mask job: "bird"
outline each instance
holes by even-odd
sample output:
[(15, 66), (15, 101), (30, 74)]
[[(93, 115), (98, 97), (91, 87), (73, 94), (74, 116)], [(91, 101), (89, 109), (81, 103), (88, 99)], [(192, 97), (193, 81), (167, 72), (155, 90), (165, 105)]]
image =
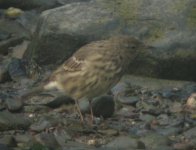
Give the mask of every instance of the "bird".
[(113, 36), (107, 39), (94, 41), (79, 48), (76, 52), (54, 71), (46, 81), (42, 84), (29, 92), (20, 97), (24, 98), (35, 93), (47, 90), (56, 89), (60, 91), (66, 95), (74, 99), (79, 113), (81, 122), (85, 122), (79, 106), (79, 100), (86, 97), (89, 101), (90, 111), (92, 117), (91, 118), (93, 121), (93, 113), (91, 101), (93, 98), (99, 96), (108, 92), (121, 78), (126, 72), (129, 68), (129, 64), (135, 60), (145, 49), (146, 45), (139, 40), (133, 37), (126, 35), (116, 35), (118, 36)]

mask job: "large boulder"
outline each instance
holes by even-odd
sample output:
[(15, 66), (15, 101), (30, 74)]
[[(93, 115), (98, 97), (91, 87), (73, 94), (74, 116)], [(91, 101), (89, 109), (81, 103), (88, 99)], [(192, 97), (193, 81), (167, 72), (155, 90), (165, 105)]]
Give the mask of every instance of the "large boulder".
[(25, 58), (29, 60), (32, 59), (36, 61), (39, 65), (59, 64), (66, 59), (76, 50), (83, 45), (91, 41), (108, 37), (121, 33), (137, 37), (149, 45), (155, 47), (149, 51), (148, 55), (142, 56), (135, 61), (130, 69), (130, 73), (146, 75), (156, 77), (175, 79), (196, 80), (196, 72), (195, 68), (196, 62), (196, 15), (196, 7), (195, 0), (172, 0), (153, 0), (149, 1), (139, 0), (115, 0), (111, 1), (101, 0), (93, 0), (89, 2), (79, 2), (70, 4), (43, 12), (41, 16), (32, 42), (29, 46), (26, 52)]

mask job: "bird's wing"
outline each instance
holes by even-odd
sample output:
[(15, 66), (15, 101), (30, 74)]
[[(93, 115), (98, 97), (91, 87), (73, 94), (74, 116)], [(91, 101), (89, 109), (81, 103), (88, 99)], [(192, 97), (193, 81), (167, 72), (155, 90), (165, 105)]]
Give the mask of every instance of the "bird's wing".
[(54, 73), (54, 74), (62, 72), (74, 72), (82, 70), (86, 63), (88, 63), (88, 60), (94, 57), (99, 59), (101, 57), (100, 52), (104, 52), (105, 46), (102, 45), (108, 45), (106, 44), (107, 43), (103, 44), (103, 41), (95, 41), (97, 42), (92, 42), (82, 47), (77, 51), (74, 53), (72, 57), (71, 57), (62, 64)]
[(66, 60), (62, 66), (61, 66), (64, 71), (70, 71), (68, 72), (76, 71), (80, 71), (81, 70), (83, 65), (85, 62), (85, 60), (77, 57), (73, 55), (74, 56), (70, 57), (67, 61)]

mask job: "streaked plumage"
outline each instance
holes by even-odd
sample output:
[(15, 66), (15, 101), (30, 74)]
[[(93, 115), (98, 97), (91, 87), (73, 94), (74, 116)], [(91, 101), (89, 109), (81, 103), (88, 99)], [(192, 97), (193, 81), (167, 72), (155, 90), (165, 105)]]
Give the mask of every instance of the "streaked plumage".
[(60, 90), (75, 99), (79, 99), (83, 97), (86, 97), (90, 99), (106, 92), (118, 81), (128, 68), (129, 63), (133, 61), (135, 57), (139, 54), (138, 52), (144, 48), (144, 45), (136, 39), (126, 36), (117, 36), (119, 37), (114, 37), (107, 40), (96, 41), (86, 45), (81, 48), (75, 53), (56, 70), (51, 76), (49, 80), (49, 83), (44, 86), (45, 90), (54, 87)]
[(106, 40), (102, 40), (93, 42), (82, 47), (77, 51), (56, 70), (52, 74), (46, 83), (35, 90), (35, 92), (43, 90), (47, 90), (49, 89), (56, 88), (76, 100), (78, 100), (84, 97), (88, 98), (90, 101), (94, 97), (98, 96), (107, 92), (114, 85), (118, 82), (121, 77), (126, 71), (130, 63), (134, 61), (134, 60), (141, 52), (146, 47), (140, 41), (128, 36), (117, 36)]

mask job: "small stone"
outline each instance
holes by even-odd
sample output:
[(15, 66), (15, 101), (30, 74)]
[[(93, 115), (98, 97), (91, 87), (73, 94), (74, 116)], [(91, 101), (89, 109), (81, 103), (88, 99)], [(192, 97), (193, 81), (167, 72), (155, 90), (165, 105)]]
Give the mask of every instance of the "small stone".
[[(115, 104), (112, 96), (111, 96), (103, 95), (105, 96), (101, 96), (96, 98), (92, 100), (92, 105), (93, 115), (97, 117), (103, 116), (101, 117), (107, 118), (112, 116), (114, 112)], [(83, 100), (79, 102), (80, 108), (83, 113), (90, 113), (90, 111), (89, 102), (87, 100)]]
[(7, 112), (0, 112), (0, 131), (2, 131), (14, 129), (27, 129), (30, 125), (30, 120), (26, 118), (21, 114), (14, 114)]
[(179, 102), (175, 102), (171, 104), (173, 105), (170, 106), (170, 112), (174, 113), (178, 113), (182, 112), (183, 108), (182, 104)]
[(108, 129), (106, 130), (99, 130), (98, 132), (105, 135), (112, 136), (116, 136), (120, 133), (116, 130), (112, 129)]
[(58, 128), (58, 126), (53, 133), (55, 138), (59, 145), (61, 145), (61, 147), (64, 147), (66, 142), (70, 140), (71, 140), (71, 136), (66, 132), (67, 131), (62, 128)]
[(141, 99), (137, 96), (131, 96), (127, 97), (123, 96), (124, 97), (120, 96), (117, 98), (118, 101), (124, 104), (128, 104), (131, 105), (136, 103)]
[(2, 143), (6, 145), (11, 147), (16, 146), (16, 142), (13, 136), (10, 135), (6, 135), (4, 136), (0, 139), (0, 143)]
[(10, 150), (12, 149), (8, 148), (8, 146), (4, 144), (0, 143), (0, 150)]
[(107, 118), (112, 116), (114, 112), (115, 104), (112, 96), (102, 96), (95, 98), (92, 102), (92, 106), (93, 114), (97, 117), (103, 116), (101, 117)]
[(60, 123), (60, 119), (61, 120), (57, 115), (56, 117), (52, 116), (44, 116), (38, 120), (38, 122), (33, 123), (30, 127), (31, 130), (38, 132), (40, 132), (46, 129), (48, 129), (52, 127), (58, 125), (56, 124)]
[(6, 101), (6, 105), (9, 111), (13, 112), (16, 111), (21, 110), (21, 109), (23, 106), (23, 104), (21, 100), (16, 98), (16, 99), (7, 98)]
[(120, 136), (114, 139), (114, 140), (110, 142), (106, 145), (105, 146), (106, 148), (121, 149), (125, 149), (129, 150), (128, 149), (132, 150), (133, 149), (137, 149), (138, 145), (138, 140), (130, 137), (128, 136)]
[(33, 137), (29, 134), (17, 134), (19, 135), (15, 135), (14, 138), (17, 143), (27, 143), (32, 141)]
[(58, 149), (60, 146), (56, 140), (53, 134), (54, 133), (40, 133), (42, 134), (38, 134), (35, 136), (35, 140), (40, 143), (41, 143), (46, 146), (50, 148), (51, 149)]
[(10, 76), (12, 79), (12, 80), (17, 81), (21, 79), (21, 78), (25, 78), (26, 76), (26, 70), (24, 65), (21, 60), (16, 58), (12, 58), (12, 59), (8, 67), (8, 71)]
[(149, 134), (145, 134), (147, 135), (140, 138), (140, 139), (144, 144), (145, 142), (145, 145), (147, 149), (151, 149), (156, 150), (154, 149), (159, 149), (159, 147), (169, 146), (170, 142), (170, 140), (165, 136), (163, 136), (157, 133), (147, 133)]
[(196, 127), (194, 127), (184, 132), (183, 134), (186, 138), (193, 139), (191, 138), (196, 138)]

